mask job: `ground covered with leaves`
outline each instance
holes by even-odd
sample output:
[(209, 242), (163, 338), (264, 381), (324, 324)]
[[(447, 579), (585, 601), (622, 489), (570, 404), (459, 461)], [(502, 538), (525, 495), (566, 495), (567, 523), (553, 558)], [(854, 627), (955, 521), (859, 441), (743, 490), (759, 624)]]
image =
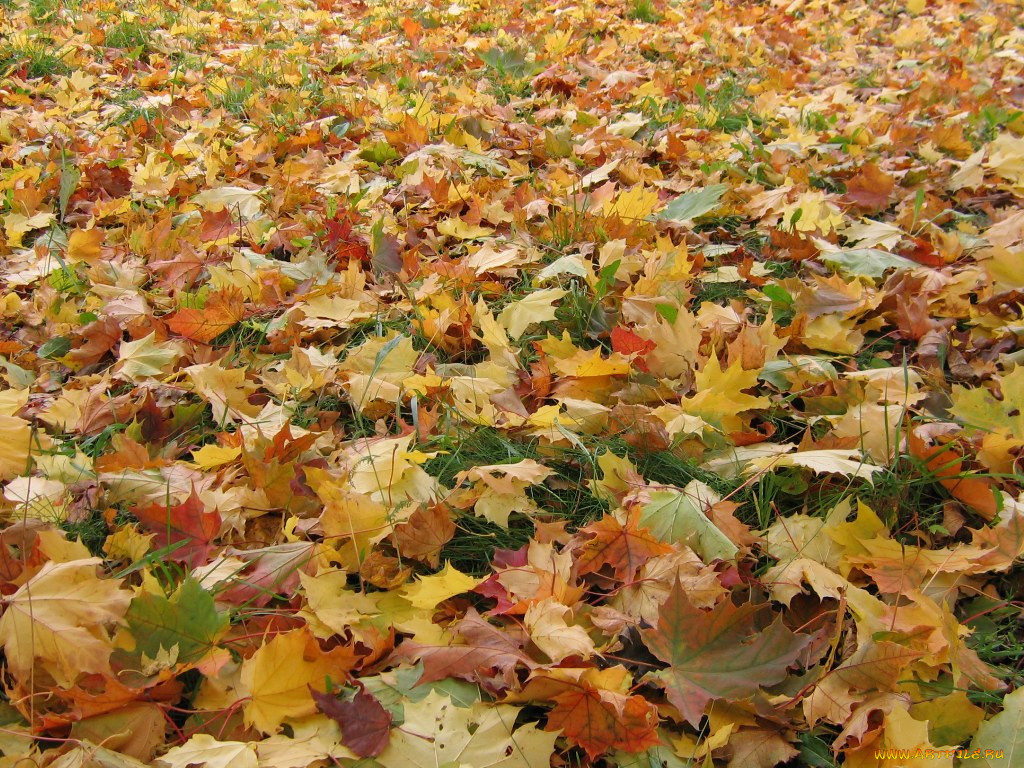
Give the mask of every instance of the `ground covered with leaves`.
[(1024, 452), (1024, 39), (1017, 2), (800, 0), (743, 4), (714, 0), (515, 3), (0, 0), (0, 512), (1, 766), (189, 768), (660, 766), (1021, 766), (1024, 759), (1024, 503), (1020, 460)]

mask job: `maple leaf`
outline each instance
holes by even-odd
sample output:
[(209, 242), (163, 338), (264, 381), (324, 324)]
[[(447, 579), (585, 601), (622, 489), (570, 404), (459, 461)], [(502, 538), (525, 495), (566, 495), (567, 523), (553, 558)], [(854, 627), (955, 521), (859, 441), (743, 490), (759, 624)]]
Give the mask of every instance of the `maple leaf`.
[(28, 681), (37, 662), (63, 687), (70, 687), (81, 673), (108, 673), (110, 656), (113, 648), (106, 628), (122, 621), (131, 600), (131, 593), (121, 589), (121, 580), (97, 578), (96, 571), (101, 562), (97, 557), (63, 563), (48, 562), (12, 595), (2, 599), (6, 611), (0, 619), (0, 642), (4, 647), (7, 663), (13, 674), (22, 681)]
[(546, 728), (558, 731), (584, 749), (592, 761), (611, 748), (631, 753), (640, 752), (661, 742), (655, 729), (658, 721), (656, 707), (641, 696), (629, 696), (583, 684), (574, 689), (563, 692), (554, 697), (556, 705), (549, 713)]
[(508, 630), (504, 631), (486, 621), (475, 610), (471, 609), (453, 628), (456, 638), (444, 645), (426, 645), (407, 640), (400, 645), (393, 654), (393, 658), (398, 660), (419, 659), (423, 664), (423, 670), (418, 682), (424, 684), (451, 677), (475, 681), (495, 670), (511, 682), (514, 669), (520, 666), (531, 668), (537, 665), (523, 649), (526, 638)]
[(659, 218), (679, 223), (684, 223), (711, 212), (717, 208), (722, 197), (729, 188), (727, 184), (715, 184), (699, 189), (692, 190), (682, 194), (671, 200), (658, 215)]
[(240, 680), (249, 697), (244, 709), (245, 722), (269, 734), (275, 733), (285, 719), (302, 717), (317, 711), (310, 691), (325, 692), (328, 676), (344, 676), (348, 669), (340, 668), (336, 660), (321, 651), (308, 628), (303, 628), (277, 635), (242, 663)]
[(204, 343), (208, 343), (239, 323), (244, 318), (244, 309), (240, 291), (216, 292), (211, 295), (202, 309), (187, 308), (178, 310), (167, 321), (168, 327), (176, 334), (185, 338)]
[(157, 760), (155, 764), (164, 768), (190, 768), (200, 764), (206, 768), (258, 768), (259, 763), (255, 744), (233, 741), (219, 741), (209, 734), (195, 734), (186, 743), (173, 748)]
[(695, 376), (696, 394), (685, 399), (682, 404), (686, 411), (700, 417), (709, 423), (720, 425), (725, 432), (737, 432), (743, 427), (739, 416), (742, 412), (766, 407), (771, 403), (766, 397), (748, 395), (742, 391), (756, 386), (759, 371), (743, 369), (738, 360), (723, 371), (715, 354)]
[(660, 611), (657, 627), (642, 631), (643, 642), (657, 658), (669, 665), (668, 669), (651, 673), (650, 677), (665, 686), (669, 701), (675, 705), (691, 725), (698, 726), (708, 701), (721, 698), (739, 699), (754, 695), (762, 685), (772, 685), (785, 678), (788, 667), (795, 662), (801, 651), (811, 640), (810, 636), (794, 634), (783, 626), (779, 617), (763, 630), (756, 629), (753, 620), (760, 609), (750, 604), (737, 608), (726, 598), (709, 612), (694, 607), (678, 581)]
[(137, 703), (127, 705), (118, 710), (82, 719), (72, 724), (71, 731), (73, 739), (96, 744), (104, 744), (107, 749), (139, 760), (146, 764), (152, 764), (154, 753), (164, 742), (166, 721), (163, 710), (155, 703)]
[(561, 289), (544, 289), (531, 292), (525, 297), (510, 304), (503, 309), (497, 318), (498, 323), (508, 331), (509, 336), (513, 339), (518, 339), (531, 324), (554, 320), (556, 311), (553, 305), (566, 295), (566, 291)]
[(595, 652), (594, 643), (582, 626), (568, 624), (566, 616), (571, 614), (571, 608), (548, 598), (530, 605), (523, 620), (533, 642), (556, 664), (571, 656), (579, 656), (584, 659), (588, 658)]
[(447, 563), (439, 574), (420, 577), (415, 584), (406, 586), (402, 590), (403, 595), (415, 608), (433, 609), (441, 602), (459, 594), (469, 591), (478, 584), (479, 580), (462, 573)]
[(67, 260), (73, 263), (81, 261), (92, 263), (100, 257), (101, 249), (104, 238), (104, 230), (97, 228), (87, 230), (75, 230), (68, 236)]
[(180, 353), (176, 345), (168, 342), (158, 343), (154, 332), (134, 342), (121, 342), (118, 354), (118, 364), (115, 369), (118, 373), (129, 381), (136, 382), (141, 379), (166, 375), (166, 368), (178, 358)]
[(1002, 711), (980, 725), (974, 737), (971, 748), (980, 752), (978, 765), (992, 768), (1017, 765), (1024, 754), (1024, 688), (1019, 688), (1004, 697)]
[(157, 659), (161, 652), (171, 652), (177, 664), (189, 664), (196, 661), (209, 651), (228, 628), (228, 615), (217, 611), (212, 597), (195, 579), (187, 578), (169, 598), (146, 591), (142, 592), (133, 599), (125, 616), (126, 624), (136, 643), (134, 651), (144, 662)]
[(431, 568), (437, 568), (440, 563), (440, 557), (443, 547), (455, 535), (456, 527), (446, 506), (439, 503), (418, 508), (406, 522), (395, 527), (392, 537), (395, 547), (403, 556), (423, 562)]
[(915, 719), (903, 707), (895, 706), (885, 712), (884, 727), (880, 738), (857, 749), (846, 751), (844, 764), (856, 768), (924, 768), (931, 765), (940, 768), (953, 768), (953, 750), (937, 750), (930, 742), (928, 736), (928, 724)]
[(631, 676), (624, 666), (614, 665), (603, 669), (554, 667), (540, 670), (531, 675), (521, 692), (507, 695), (511, 701), (530, 701), (545, 700), (555, 702), (555, 707), (549, 712), (545, 729), (551, 731), (558, 731), (585, 750), (592, 759), (612, 749), (633, 753), (640, 752), (661, 742), (657, 732), (658, 715), (656, 707), (642, 696), (629, 694)]
[(863, 165), (858, 174), (846, 182), (846, 192), (845, 196), (848, 200), (866, 211), (876, 211), (888, 207), (889, 199), (894, 187), (894, 181), (893, 177), (881, 170), (873, 162)]
[(384, 768), (437, 768), (444, 765), (464, 765), (476, 768), (535, 768), (549, 763), (557, 734), (545, 733), (532, 724), (514, 728), (519, 707), (478, 703), (468, 708), (457, 707), (448, 696), (432, 691), (419, 702), (406, 702), (404, 706), (405, 720), (403, 726), (392, 733), (390, 744), (376, 759)]
[(29, 467), (30, 455), (33, 444), (33, 430), (30, 424), (24, 420), (11, 415), (0, 415), (0, 435), (4, 436), (0, 444), (0, 480), (8, 480), (16, 476), (25, 474)]
[(898, 643), (872, 639), (864, 642), (837, 667), (826, 674), (804, 701), (804, 712), (809, 722), (814, 723), (823, 718), (840, 725), (848, 721), (854, 708), (874, 691), (885, 692), (892, 690), (909, 665), (921, 658), (921, 652)]
[(155, 534), (154, 540), (159, 549), (169, 548), (168, 557), (187, 563), (193, 567), (207, 563), (213, 548), (213, 541), (220, 531), (221, 519), (217, 511), (207, 511), (194, 486), (190, 496), (180, 504), (169, 506), (154, 504), (138, 508), (133, 512), (142, 525)]
[(384, 709), (376, 698), (360, 685), (351, 699), (344, 699), (314, 690), (312, 695), (318, 709), (338, 723), (342, 731), (344, 743), (359, 757), (376, 757), (388, 746), (392, 718), (391, 713)]
[(610, 566), (618, 579), (628, 581), (645, 561), (655, 556), (667, 554), (673, 551), (672, 547), (660, 541), (647, 529), (640, 526), (642, 510), (635, 506), (628, 509), (605, 515), (598, 521), (580, 529), (580, 534), (587, 536), (578, 546), (578, 552), (575, 563), (578, 574), (583, 575), (596, 572), (606, 565)]
[[(860, 458), (859, 450), (821, 449), (815, 450), (798, 451), (791, 453), (780, 453), (776, 455), (756, 458), (748, 462), (746, 471), (750, 473), (768, 471), (783, 467), (804, 467), (818, 473), (835, 473), (853, 477), (858, 477), (870, 481), (875, 473), (882, 471), (882, 467), (871, 464)], [(782, 444), (779, 448), (788, 449), (798, 447), (791, 444)]]
[(660, 490), (652, 492), (643, 507), (639, 522), (660, 540), (667, 543), (684, 543), (691, 548), (707, 562), (717, 559), (728, 560), (736, 555), (738, 548), (704, 513), (704, 509), (720, 499), (709, 487), (697, 481), (691, 481), (682, 491), (670, 490)]
[(998, 382), (1001, 396), (998, 400), (994, 393), (983, 387), (969, 389), (954, 385), (952, 394), (953, 404), (949, 412), (970, 427), (989, 431), (1006, 433), (1016, 440), (1024, 442), (1024, 367), (1018, 365), (1009, 373), (1001, 377)]
[(220, 187), (209, 189), (193, 197), (192, 202), (210, 211), (214, 212), (226, 209), (236, 216), (243, 219), (250, 219), (257, 218), (261, 212), (262, 202), (258, 196), (259, 190), (251, 190), (240, 186), (228, 185)]

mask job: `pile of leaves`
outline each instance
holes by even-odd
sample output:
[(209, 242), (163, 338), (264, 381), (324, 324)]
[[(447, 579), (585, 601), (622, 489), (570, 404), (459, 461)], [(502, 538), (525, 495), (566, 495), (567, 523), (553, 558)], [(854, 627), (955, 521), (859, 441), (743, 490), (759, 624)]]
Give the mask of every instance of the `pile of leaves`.
[(0, 608), (0, 765), (308, 768), (314, 766), (885, 766), (1020, 765), (1024, 703), (1022, 453), (1024, 449), (1024, 39), (1016, 0), (865, 0), (453, 2), (0, 0)]

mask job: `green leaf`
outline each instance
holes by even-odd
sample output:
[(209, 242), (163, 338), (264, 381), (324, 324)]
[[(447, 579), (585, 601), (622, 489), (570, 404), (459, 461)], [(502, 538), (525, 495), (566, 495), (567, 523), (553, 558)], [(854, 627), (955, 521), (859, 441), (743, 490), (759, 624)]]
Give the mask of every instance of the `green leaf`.
[(952, 398), (953, 405), (949, 410), (952, 415), (970, 427), (991, 432), (1004, 432), (1019, 440), (1024, 440), (1024, 415), (1020, 406), (1024, 401), (1024, 366), (1019, 365), (1010, 372), (999, 379), (999, 389), (1002, 397), (998, 400), (993, 392), (984, 387), (969, 389), (959, 386), (953, 386)]
[(649, 530), (659, 540), (672, 543), (680, 542), (690, 546), (706, 563), (716, 559), (731, 560), (739, 549), (702, 511), (706, 503), (713, 503), (721, 499), (710, 487), (698, 481), (692, 481), (682, 490), (662, 490), (652, 492), (649, 503), (642, 510), (639, 525)]
[(801, 742), (799, 756), (804, 764), (813, 768), (836, 768), (836, 764), (832, 754), (832, 750), (828, 743), (812, 733), (803, 733), (799, 738)]
[(54, 359), (62, 357), (67, 354), (71, 347), (71, 341), (64, 337), (58, 336), (47, 340), (39, 349), (37, 353), (39, 357), (49, 359)]
[(170, 598), (144, 592), (133, 599), (126, 616), (127, 625), (136, 642), (135, 655), (155, 660), (162, 649), (167, 652), (177, 647), (176, 663), (190, 663), (198, 660), (212, 647), (226, 630), (229, 622), (227, 614), (218, 612), (212, 596), (193, 578), (187, 578)]
[(758, 629), (753, 617), (762, 609), (750, 603), (737, 608), (728, 598), (708, 612), (693, 605), (677, 581), (667, 600), (661, 607), (658, 626), (642, 632), (643, 642), (656, 657), (669, 665), (668, 669), (650, 673), (647, 677), (663, 685), (669, 700), (690, 724), (697, 727), (702, 719), (706, 705), (713, 699), (744, 699), (756, 694), (761, 685), (772, 685), (786, 678), (788, 667), (795, 662), (801, 651), (812, 640), (811, 636), (794, 634), (782, 624), (780, 616), (765, 629)]
[(664, 210), (660, 212), (656, 218), (676, 222), (686, 222), (708, 213), (717, 208), (720, 200), (729, 187), (727, 184), (717, 184), (705, 187), (699, 190), (692, 190), (680, 195), (668, 203)]
[(972, 752), (979, 751), (979, 768), (1009, 768), (1020, 765), (1024, 759), (1024, 688), (1019, 688), (1004, 697), (1003, 711), (980, 725), (971, 746)]
[(788, 307), (792, 306), (794, 302), (792, 295), (786, 290), (780, 286), (775, 284), (769, 284), (764, 286), (761, 290), (773, 303)]
[(68, 204), (71, 196), (76, 189), (82, 173), (76, 168), (69, 166), (63, 166), (61, 172), (59, 184), (58, 203), (60, 217), (62, 221), (65, 217)]
[(900, 256), (879, 249), (868, 248), (848, 249), (822, 253), (819, 259), (835, 267), (840, 271), (849, 275), (881, 278), (888, 269), (912, 269), (918, 266), (915, 262)]
[(670, 304), (660, 303), (655, 305), (656, 312), (662, 317), (666, 319), (669, 323), (674, 324), (678, 316), (679, 307)]

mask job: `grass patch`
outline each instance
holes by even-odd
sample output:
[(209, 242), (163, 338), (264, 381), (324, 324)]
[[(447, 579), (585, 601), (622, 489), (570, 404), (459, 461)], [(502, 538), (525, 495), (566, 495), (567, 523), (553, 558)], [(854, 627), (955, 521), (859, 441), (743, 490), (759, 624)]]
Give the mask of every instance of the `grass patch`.
[(659, 13), (652, 0), (633, 0), (630, 8), (627, 13), (627, 17), (632, 20), (650, 24), (658, 24), (664, 17)]
[[(984, 662), (992, 666), (996, 675), (1014, 688), (1024, 686), (1024, 615), (1019, 601), (996, 600), (987, 596), (980, 596), (964, 605), (965, 623), (974, 633), (966, 641)], [(1010, 582), (1017, 582), (1016, 594), (1020, 594), (1020, 586), (1024, 578), (1024, 568), (1018, 566), (1005, 576), (1004, 586), (1008, 586)]]
[(130, 21), (123, 21), (113, 26), (106, 34), (105, 41), (108, 47), (131, 50), (136, 49), (144, 49), (148, 43), (149, 39), (147, 31), (138, 23)]
[(255, 88), (252, 82), (245, 80), (227, 83), (221, 91), (211, 94), (211, 102), (214, 106), (222, 108), (234, 115), (240, 117), (247, 117), (248, 104), (255, 93)]
[(0, 48), (0, 75), (5, 76), (20, 74), (28, 79), (37, 79), (49, 76), (56, 76), (68, 74), (71, 70), (62, 57), (54, 48), (41, 42), (35, 42), (21, 46), (10, 45)]
[(29, 0), (28, 7), (29, 16), (35, 24), (39, 25), (48, 23), (58, 13), (62, 6), (61, 0)]
[[(497, 464), (514, 464), (526, 459), (535, 459), (556, 472), (545, 483), (528, 488), (527, 493), (548, 517), (565, 519), (568, 529), (573, 530), (601, 517), (608, 509), (607, 504), (591, 494), (587, 482), (595, 478), (594, 453), (579, 447), (553, 449), (549, 447), (542, 449), (537, 440), (519, 441), (495, 429), (476, 427), (463, 432), (439, 437), (427, 443), (423, 449), (446, 452), (424, 464), (424, 469), (447, 487), (455, 487), (458, 473), (477, 466)], [(513, 513), (507, 530), (469, 512), (457, 519), (457, 532), (443, 551), (443, 557), (464, 571), (476, 574), (488, 573), (495, 549), (518, 549), (530, 539), (534, 530), (532, 519)]]
[(99, 510), (93, 510), (84, 519), (73, 521), (66, 520), (60, 523), (60, 527), (67, 535), (70, 540), (78, 540), (88, 549), (91, 555), (98, 557), (104, 557), (103, 546), (109, 533), (107, 524)]

